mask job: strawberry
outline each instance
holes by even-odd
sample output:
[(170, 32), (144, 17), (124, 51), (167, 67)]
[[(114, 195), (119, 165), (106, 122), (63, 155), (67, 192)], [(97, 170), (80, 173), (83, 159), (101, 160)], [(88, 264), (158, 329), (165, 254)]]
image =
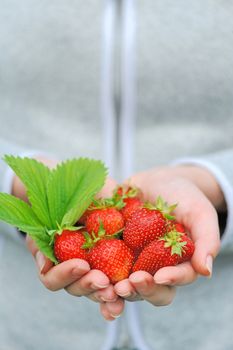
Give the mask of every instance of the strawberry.
[(122, 240), (116, 239), (101, 239), (96, 243), (94, 247), (89, 250), (88, 257), (89, 262), (92, 269), (96, 269), (100, 270), (107, 275), (111, 282), (114, 284), (124, 279), (128, 278), (132, 268), (133, 264), (133, 254), (129, 248), (125, 244)]
[(174, 230), (166, 234), (162, 239), (156, 240), (152, 242), (143, 249), (135, 263), (132, 270), (133, 272), (141, 270), (146, 271), (151, 274), (154, 275), (160, 268), (168, 266), (174, 266), (185, 261), (190, 260), (193, 254), (194, 250), (194, 244), (192, 240), (186, 235), (178, 232)]
[(179, 232), (181, 233), (185, 233), (185, 227), (180, 223), (176, 222), (174, 225), (174, 229)]
[(86, 241), (84, 235), (82, 234), (82, 230), (73, 231), (67, 230), (63, 230), (61, 234), (56, 234), (54, 244), (54, 253), (58, 261), (61, 262), (71, 259), (76, 258), (87, 260), (87, 251), (84, 249), (82, 247)]
[(194, 252), (195, 248), (194, 242), (192, 240), (187, 234), (183, 234), (182, 236), (181, 234), (181, 242), (185, 243), (186, 244), (182, 244), (182, 253), (183, 254), (179, 255), (179, 263), (181, 263), (190, 260)]
[(135, 187), (131, 187), (126, 185), (121, 185), (116, 188), (113, 195), (112, 199), (115, 206), (122, 214), (125, 221), (127, 221), (132, 215), (139, 207), (142, 207), (143, 203), (140, 198), (141, 197), (141, 193), (139, 189)]
[(168, 220), (167, 225), (167, 230), (168, 232), (172, 230), (175, 230), (179, 232), (184, 233), (186, 232), (184, 225), (180, 223), (175, 221), (176, 220)]
[(82, 215), (78, 220), (77, 224), (84, 225), (85, 225), (86, 221), (87, 218), (90, 214), (95, 208), (95, 206), (93, 202)]
[(120, 211), (124, 218), (125, 222), (129, 220), (136, 211), (143, 206), (143, 202), (137, 197), (130, 197), (123, 199), (123, 201), (125, 205)]
[(154, 207), (151, 203), (144, 204), (143, 208), (137, 210), (127, 222), (123, 234), (123, 239), (128, 247), (135, 251), (139, 252), (148, 244), (158, 238), (163, 236), (166, 231), (166, 227), (167, 219), (171, 220), (173, 218), (168, 214), (175, 208), (175, 204), (169, 207), (166, 202), (163, 201), (161, 197), (158, 197)]
[(165, 224), (166, 222), (161, 212), (157, 210), (152, 210), (148, 208), (141, 208), (136, 211), (132, 216), (130, 220), (126, 222), (126, 225), (123, 234), (123, 239), (126, 245), (134, 251), (139, 251), (143, 249), (146, 245), (157, 238), (161, 237), (165, 234), (166, 226)]
[(97, 235), (100, 228), (100, 225), (102, 225), (106, 235), (113, 235), (118, 232), (122, 230), (124, 226), (124, 220), (122, 215), (116, 208), (110, 207), (105, 207), (107, 208), (97, 209), (93, 210), (88, 216), (86, 220), (86, 228), (89, 233), (95, 235)]

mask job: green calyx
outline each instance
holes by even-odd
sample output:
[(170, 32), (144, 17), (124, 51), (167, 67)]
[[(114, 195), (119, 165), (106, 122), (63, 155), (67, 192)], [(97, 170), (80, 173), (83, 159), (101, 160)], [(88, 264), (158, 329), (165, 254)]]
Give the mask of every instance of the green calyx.
[(159, 239), (163, 241), (164, 241), (164, 247), (168, 248), (171, 247), (171, 255), (177, 254), (178, 255), (181, 257), (184, 250), (183, 247), (188, 243), (182, 240), (183, 233), (181, 233), (175, 230), (173, 230), (169, 232), (163, 237)]
[(149, 203), (151, 202), (146, 202), (143, 207), (152, 210), (157, 210), (161, 212), (166, 219), (170, 220), (174, 220), (176, 218), (170, 214), (174, 211), (178, 204), (168, 205), (167, 201), (166, 203), (161, 196), (158, 196), (155, 202), (155, 204)]
[[(131, 187), (123, 185), (119, 185), (115, 190), (111, 199), (113, 202), (113, 206), (119, 210), (123, 208), (126, 204), (124, 201), (124, 199), (131, 198), (133, 198), (139, 195), (139, 189), (135, 187)], [(120, 192), (122, 193), (119, 193)]]
[(114, 194), (113, 196), (109, 198), (105, 198), (95, 199), (93, 201), (93, 205), (87, 210), (92, 210), (110, 208), (115, 208), (119, 210), (123, 208), (125, 205), (125, 204), (122, 199), (119, 198), (119, 200)]
[(56, 235), (60, 235), (62, 234), (64, 230), (71, 231), (77, 231), (83, 229), (84, 226), (67, 226), (63, 227), (57, 223), (57, 229), (48, 230), (48, 229), (46, 230), (48, 235), (50, 236), (50, 245), (53, 245), (54, 241)]
[(100, 224), (99, 229), (97, 234), (96, 234), (92, 231), (91, 235), (87, 232), (86, 231), (82, 232), (84, 236), (86, 241), (83, 245), (82, 248), (85, 249), (90, 249), (94, 247), (96, 243), (103, 239), (109, 239), (120, 238), (123, 231), (123, 229), (119, 231), (112, 235), (106, 235), (106, 232), (104, 228), (103, 223), (101, 220), (99, 220)]
[(130, 187), (126, 192), (125, 194), (125, 198), (134, 198), (139, 195), (140, 191), (138, 188), (134, 187)]
[(103, 226), (103, 224), (101, 220), (100, 221), (99, 219), (100, 223), (99, 229), (97, 235), (92, 231), (91, 235), (87, 232), (84, 231), (83, 234), (86, 240), (82, 247), (84, 249), (90, 249), (99, 241), (105, 236), (105, 230)]

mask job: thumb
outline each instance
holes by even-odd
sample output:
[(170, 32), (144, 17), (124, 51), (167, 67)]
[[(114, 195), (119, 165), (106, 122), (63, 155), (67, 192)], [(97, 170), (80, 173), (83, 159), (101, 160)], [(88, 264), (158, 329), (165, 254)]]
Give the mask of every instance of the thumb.
[(191, 234), (193, 239), (195, 243), (195, 250), (191, 261), (194, 268), (196, 272), (202, 275), (211, 277), (212, 273), (212, 267), (214, 258), (216, 257), (219, 251), (220, 247), (220, 236), (218, 223), (217, 214), (214, 209), (210, 208), (205, 213), (198, 216), (198, 221), (194, 219), (191, 229)]
[(44, 274), (50, 270), (50, 269), (53, 265), (53, 263), (39, 251), (35, 243), (32, 238), (28, 235), (26, 237), (26, 245), (28, 249), (31, 253), (35, 259), (38, 269), (41, 274)]

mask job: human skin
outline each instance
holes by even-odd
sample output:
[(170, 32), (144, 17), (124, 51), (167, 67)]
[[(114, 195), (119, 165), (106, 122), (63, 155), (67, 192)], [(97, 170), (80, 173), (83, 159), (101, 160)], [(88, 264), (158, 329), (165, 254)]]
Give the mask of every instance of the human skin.
[(149, 170), (132, 176), (128, 182), (130, 185), (139, 187), (142, 191), (145, 199), (154, 202), (156, 197), (160, 194), (169, 203), (179, 203), (174, 212), (178, 222), (182, 223), (190, 233), (192, 238), (195, 243), (195, 251), (191, 261), (172, 267), (165, 267), (156, 272), (154, 276), (142, 271), (135, 272), (126, 280), (119, 282), (115, 285), (115, 290), (117, 294), (130, 300), (137, 300), (139, 297), (146, 300), (156, 306), (169, 304), (173, 299), (175, 295), (175, 286), (185, 285), (194, 282), (199, 275), (211, 277), (213, 260), (218, 253), (220, 246), (220, 238), (218, 222), (217, 211), (226, 211), (226, 205), (223, 194), (218, 184), (213, 176), (210, 172), (203, 168), (195, 166), (166, 166)]
[[(206, 169), (195, 166), (167, 166), (155, 168), (135, 175), (126, 182), (141, 189), (145, 200), (154, 201), (159, 194), (169, 203), (178, 203), (175, 213), (177, 220), (186, 227), (195, 243), (195, 252), (191, 261), (172, 267), (166, 267), (159, 270), (154, 276), (142, 271), (138, 271), (130, 275), (128, 279), (118, 282), (115, 286), (111, 285), (107, 276), (98, 270), (92, 270), (86, 261), (78, 259), (69, 260), (55, 266), (39, 252), (33, 241), (28, 236), (26, 240), (28, 248), (35, 258), (38, 267), (40, 280), (49, 290), (54, 291), (64, 289), (70, 294), (76, 296), (85, 296), (94, 301), (100, 303), (100, 312), (106, 320), (113, 320), (123, 312), (125, 300), (132, 301), (145, 300), (156, 306), (169, 305), (175, 297), (175, 287), (191, 283), (200, 275), (211, 277), (213, 261), (219, 251), (220, 245), (217, 211), (224, 211), (226, 207), (223, 194), (214, 177)], [(24, 187), (16, 176), (13, 183), (13, 194), (26, 200)], [(112, 192), (116, 185), (115, 181), (108, 179), (103, 189), (99, 195), (105, 197), (111, 196)], [(50, 166), (56, 164), (43, 158), (39, 159)]]

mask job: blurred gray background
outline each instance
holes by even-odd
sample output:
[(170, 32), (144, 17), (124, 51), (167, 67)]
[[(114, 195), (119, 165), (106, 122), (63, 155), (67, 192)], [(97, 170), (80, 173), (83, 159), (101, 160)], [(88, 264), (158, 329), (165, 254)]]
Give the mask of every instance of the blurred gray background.
[[(58, 0), (0, 0), (0, 137), (17, 144), (24, 149), (36, 149), (48, 152), (62, 158), (81, 155), (102, 158), (103, 150), (100, 99), (102, 28), (104, 1)], [(135, 143), (135, 171), (159, 164), (164, 164), (178, 157), (204, 154), (233, 146), (233, 60), (233, 1), (229, 0), (143, 0), (135, 1), (137, 16), (136, 64), (137, 68), (137, 113)], [(105, 325), (98, 313), (98, 307), (84, 299), (75, 299), (62, 292), (54, 294), (45, 290), (38, 281), (32, 259), (22, 244), (16, 240), (5, 246), (1, 260), (0, 350), (36, 350), (42, 347), (46, 350), (81, 349), (99, 350), (105, 335)], [(154, 308), (142, 301), (141, 306), (144, 333), (153, 350), (161, 349), (218, 350), (230, 350), (233, 346), (232, 326), (233, 316), (232, 290), (233, 286), (233, 255), (222, 255), (217, 259), (212, 280), (201, 279), (193, 285), (179, 289), (177, 298), (171, 306), (163, 308)]]

